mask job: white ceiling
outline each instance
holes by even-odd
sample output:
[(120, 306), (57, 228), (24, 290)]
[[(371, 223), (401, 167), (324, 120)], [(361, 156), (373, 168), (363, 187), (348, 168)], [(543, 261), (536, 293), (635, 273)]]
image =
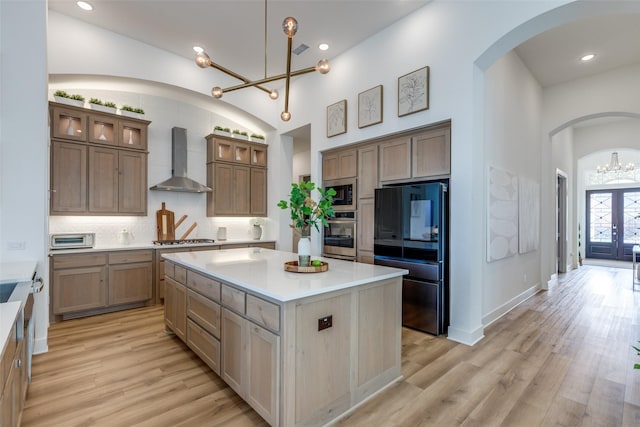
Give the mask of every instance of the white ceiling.
[[(604, 72), (628, 65), (640, 63), (640, 14), (630, 14), (628, 15), (613, 15), (580, 20), (542, 33), (528, 40), (515, 49), (517, 53), (541, 85), (545, 87)], [(596, 53), (596, 59), (583, 63), (579, 58), (588, 53)]]
[[(194, 58), (193, 45), (203, 46), (213, 61), (252, 80), (263, 78), (265, 73), (265, 0), (138, 0), (134, 1), (116, 0), (88, 0), (94, 7), (94, 11), (86, 12), (77, 7), (74, 0), (49, 0), (49, 9), (87, 22), (190, 59)], [(292, 70), (315, 66), (320, 59), (331, 59), (426, 4), (429, 0), (269, 0), (267, 4), (267, 72), (269, 76), (285, 73), (287, 40), (282, 30), (282, 21), (290, 15), (298, 20), (298, 31), (293, 40), (293, 49), (304, 43), (310, 47), (299, 56), (293, 55)], [(330, 45), (329, 51), (321, 52), (317, 47), (322, 41)]]
[[(50, 9), (149, 44), (187, 58), (193, 58), (192, 45), (197, 44), (205, 48), (213, 61), (253, 80), (263, 78), (265, 73), (265, 0), (88, 0), (94, 7), (93, 12), (86, 12), (77, 7), (74, 0), (48, 0)], [(267, 4), (267, 76), (284, 73), (286, 60), (286, 38), (281, 29), (282, 19), (293, 15), (298, 21), (298, 32), (293, 41), (294, 49), (302, 43), (308, 45), (309, 49), (293, 59), (292, 70), (313, 66), (321, 58), (331, 59), (396, 21), (428, 3), (431, 0), (270, 0)], [(585, 19), (544, 32), (523, 43), (515, 50), (543, 87), (549, 86), (640, 62), (640, 14), (630, 15), (616, 15)], [(583, 64), (578, 58), (589, 52), (596, 53), (596, 60)], [(317, 47), (320, 42), (329, 42), (330, 50), (323, 53)]]

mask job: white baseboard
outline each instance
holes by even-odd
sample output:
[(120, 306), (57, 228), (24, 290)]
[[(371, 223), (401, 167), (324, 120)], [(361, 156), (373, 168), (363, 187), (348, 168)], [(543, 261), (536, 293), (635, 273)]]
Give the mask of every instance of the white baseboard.
[(484, 328), (481, 326), (472, 331), (466, 331), (456, 328), (452, 326), (449, 326), (447, 332), (447, 339), (467, 345), (472, 346), (481, 340), (484, 336)]
[(526, 290), (503, 304), (494, 310), (483, 317), (483, 321), (484, 327), (488, 326), (499, 319), (518, 305), (529, 298), (537, 293), (540, 289), (539, 284), (534, 285), (536, 286), (531, 287)]
[(48, 348), (47, 339), (46, 337), (44, 338), (37, 338), (34, 343), (34, 354), (39, 354), (48, 352)]

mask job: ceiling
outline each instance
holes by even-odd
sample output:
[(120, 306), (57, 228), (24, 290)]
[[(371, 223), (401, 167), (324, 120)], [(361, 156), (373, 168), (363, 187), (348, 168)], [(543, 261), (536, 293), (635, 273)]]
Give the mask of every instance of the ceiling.
[[(293, 15), (298, 21), (298, 32), (293, 41), (293, 49), (304, 43), (310, 48), (292, 60), (292, 70), (313, 66), (322, 58), (331, 59), (429, 2), (431, 0), (269, 0), (267, 4), (262, 0), (88, 0), (94, 7), (93, 12), (86, 12), (77, 7), (74, 0), (48, 0), (50, 9), (104, 28), (190, 59), (194, 57), (193, 46), (197, 44), (205, 48), (213, 61), (253, 80), (265, 77), (265, 4), (267, 19), (267, 76), (284, 73), (286, 62), (286, 38), (281, 28), (282, 19)], [(585, 19), (544, 32), (525, 42), (515, 49), (517, 53), (543, 87), (549, 86), (640, 62), (640, 14), (627, 14)], [(597, 53), (596, 59), (584, 64), (578, 59), (587, 52)], [(317, 47), (320, 42), (327, 42), (331, 47), (323, 53)]]
[[(203, 46), (213, 61), (252, 80), (265, 78), (265, 3), (267, 7), (267, 76), (277, 75), (286, 72), (287, 39), (282, 29), (282, 21), (290, 15), (298, 20), (298, 31), (293, 40), (293, 49), (304, 43), (310, 48), (298, 56), (292, 55), (292, 70), (314, 66), (321, 58), (331, 59), (426, 4), (431, 0), (270, 0), (266, 3), (262, 0), (138, 0), (134, 1), (112, 0), (88, 0), (94, 7), (94, 11), (86, 12), (79, 8), (74, 0), (49, 0), (49, 9), (132, 38), (190, 59), (194, 58), (193, 45)], [(321, 41), (330, 45), (329, 51), (322, 52), (317, 48)], [(366, 20), (362, 15), (366, 8)]]

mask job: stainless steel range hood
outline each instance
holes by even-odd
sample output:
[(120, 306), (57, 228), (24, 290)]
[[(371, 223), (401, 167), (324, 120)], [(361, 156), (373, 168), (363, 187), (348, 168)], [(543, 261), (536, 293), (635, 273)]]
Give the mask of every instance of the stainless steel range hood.
[(177, 127), (172, 127), (172, 177), (160, 183), (150, 187), (150, 190), (171, 191), (200, 193), (205, 192), (211, 192), (212, 189), (187, 177), (187, 138), (186, 129)]

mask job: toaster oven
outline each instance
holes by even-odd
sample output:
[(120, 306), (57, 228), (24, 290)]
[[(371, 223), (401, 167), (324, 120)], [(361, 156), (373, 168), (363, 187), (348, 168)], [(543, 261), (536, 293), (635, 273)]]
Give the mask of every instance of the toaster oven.
[(62, 249), (85, 248), (90, 248), (94, 247), (95, 241), (95, 233), (59, 233), (50, 235), (50, 249)]

